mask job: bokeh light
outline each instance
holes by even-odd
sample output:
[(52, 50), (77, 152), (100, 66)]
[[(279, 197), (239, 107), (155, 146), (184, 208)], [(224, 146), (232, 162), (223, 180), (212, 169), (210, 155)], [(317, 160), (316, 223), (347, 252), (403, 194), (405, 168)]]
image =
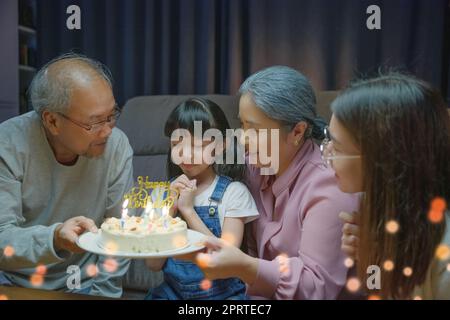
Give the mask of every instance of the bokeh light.
[(221, 239), (230, 244), (235, 245), (236, 239), (234, 235), (230, 233), (224, 233), (223, 235), (222, 233)]
[(391, 220), (386, 223), (386, 231), (392, 234), (395, 234), (399, 229), (399, 225), (395, 220)]
[(290, 271), (290, 264), (289, 259), (287, 254), (283, 253), (283, 254), (278, 255), (279, 269), (280, 273), (288, 274)]
[(386, 260), (383, 264), (383, 269), (386, 271), (392, 271), (394, 269), (394, 265), (393, 261), (389, 260)]
[(410, 267), (405, 267), (403, 270), (403, 274), (407, 277), (411, 276), (413, 272), (412, 268)]
[(206, 279), (202, 280), (200, 284), (200, 288), (205, 291), (210, 289), (212, 286), (212, 284), (210, 280)]
[(347, 257), (344, 261), (344, 265), (348, 268), (352, 268), (354, 265), (354, 260), (351, 258)]
[(346, 285), (347, 290), (351, 292), (356, 292), (360, 289), (361, 285), (361, 283), (359, 279), (355, 277), (351, 277), (353, 278), (349, 278)]
[(98, 268), (95, 264), (92, 264), (88, 265), (86, 269), (86, 273), (89, 277), (93, 277), (97, 276), (98, 272)]
[(210, 264), (211, 259), (210, 255), (202, 253), (201, 253), (197, 255), (196, 259), (197, 265), (201, 268), (207, 268)]
[(381, 297), (378, 295), (369, 295), (368, 298), (368, 300), (381, 300)]
[(35, 273), (30, 278), (30, 282), (33, 287), (41, 287), (43, 285), (44, 281), (44, 277), (42, 275)]
[(13, 247), (8, 245), (4, 248), (3, 253), (5, 257), (12, 257), (15, 253), (15, 251)]
[(0, 294), (0, 300), (9, 300), (8, 296), (4, 294)]
[(109, 241), (109, 242), (105, 244), (105, 249), (106, 253), (113, 255), (114, 254), (118, 251), (118, 247), (117, 243), (113, 241)]
[(187, 242), (186, 236), (178, 235), (174, 237), (172, 243), (173, 241), (173, 246), (176, 248), (182, 248), (186, 246)]
[(440, 197), (436, 197), (431, 201), (430, 206), (430, 208), (428, 214), (428, 219), (433, 223), (440, 223), (443, 221), (444, 215), (447, 205), (445, 199), (444, 199)]
[(103, 264), (103, 268), (104, 268), (106, 272), (112, 273), (116, 271), (118, 267), (118, 264), (116, 260), (112, 258), (109, 258), (105, 260)]
[(39, 275), (44, 276), (47, 272), (47, 267), (44, 265), (38, 265), (36, 268), (36, 269), (35, 273)]
[(440, 244), (437, 248), (435, 252), (436, 257), (440, 260), (442, 261), (447, 260), (450, 256), (450, 247), (444, 244)]

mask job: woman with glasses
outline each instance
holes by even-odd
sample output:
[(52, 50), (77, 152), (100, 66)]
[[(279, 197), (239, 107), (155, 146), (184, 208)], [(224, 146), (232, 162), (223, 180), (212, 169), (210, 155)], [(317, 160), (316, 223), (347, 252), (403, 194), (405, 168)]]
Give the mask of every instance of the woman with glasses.
[[(275, 66), (258, 72), (247, 79), (240, 88), (239, 115), (244, 132), (254, 131), (259, 141), (246, 141), (249, 161), (246, 182), (254, 198), (260, 215), (259, 219), (251, 223), (247, 234), (248, 254), (231, 245), (217, 239), (208, 239), (206, 244), (213, 253), (198, 255), (198, 262), (208, 279), (237, 277), (246, 282), (249, 295), (254, 298), (279, 299), (336, 299), (346, 282), (347, 268), (344, 264), (345, 257), (340, 248), (342, 222), (338, 216), (340, 211), (351, 211), (357, 208), (358, 199), (352, 195), (347, 195), (339, 190), (333, 172), (323, 164), (319, 147), (314, 141), (323, 139), (324, 122), (317, 117), (315, 106), (315, 96), (309, 81), (297, 71), (287, 67)], [(269, 154), (278, 158), (277, 168), (261, 161), (261, 154)], [(251, 162), (252, 157), (258, 161)]]
[(350, 193), (364, 192), (358, 214), (347, 213), (342, 216), (345, 221), (342, 249), (356, 259), (360, 282), (366, 283), (368, 266), (376, 266), (380, 269), (380, 287), (368, 293), (384, 298), (450, 299), (450, 234), (447, 229), (448, 215), (446, 208), (450, 199), (450, 121), (445, 104), (440, 94), (426, 83), (413, 77), (395, 73), (380, 76), (352, 83), (332, 104), (333, 115), (322, 146), (323, 158), (335, 171), (340, 190)]

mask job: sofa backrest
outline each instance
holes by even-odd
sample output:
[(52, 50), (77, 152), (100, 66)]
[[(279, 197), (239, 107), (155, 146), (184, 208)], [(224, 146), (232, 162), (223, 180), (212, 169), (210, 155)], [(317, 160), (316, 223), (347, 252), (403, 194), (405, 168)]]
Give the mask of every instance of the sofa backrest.
[[(127, 101), (123, 109), (122, 115), (118, 122), (118, 127), (123, 130), (128, 137), (131, 145), (134, 151), (134, 159), (133, 161), (135, 177), (140, 176), (147, 176), (153, 181), (160, 181), (166, 179), (166, 163), (169, 144), (169, 139), (164, 136), (164, 124), (170, 113), (177, 105), (195, 95), (163, 95), (159, 96), (142, 96), (133, 98)], [(230, 123), (231, 127), (235, 128), (239, 127), (238, 112), (239, 97), (228, 95), (199, 95), (195, 96), (209, 99), (218, 104), (224, 111)], [(329, 105), (336, 96), (336, 92), (332, 91), (319, 92), (317, 96), (317, 106), (318, 114), (328, 121), (331, 115)]]

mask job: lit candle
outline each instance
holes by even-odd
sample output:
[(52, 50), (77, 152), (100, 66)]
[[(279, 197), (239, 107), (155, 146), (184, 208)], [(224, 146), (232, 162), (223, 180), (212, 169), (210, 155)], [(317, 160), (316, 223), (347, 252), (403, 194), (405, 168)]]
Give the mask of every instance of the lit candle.
[(162, 209), (163, 220), (164, 226), (167, 230), (168, 227), (168, 222), (169, 210), (170, 210), (168, 206), (164, 206)]
[[(154, 217), (154, 212), (153, 203), (150, 201), (148, 201), (145, 211), (145, 216), (146, 222), (150, 223), (149, 224), (148, 228), (150, 232), (152, 228), (152, 224)], [(150, 219), (150, 221), (147, 220)]]
[(122, 207), (121, 222), (121, 228), (123, 231), (125, 224), (125, 219), (127, 218), (128, 210), (127, 208), (129, 201), (127, 198), (123, 203)]

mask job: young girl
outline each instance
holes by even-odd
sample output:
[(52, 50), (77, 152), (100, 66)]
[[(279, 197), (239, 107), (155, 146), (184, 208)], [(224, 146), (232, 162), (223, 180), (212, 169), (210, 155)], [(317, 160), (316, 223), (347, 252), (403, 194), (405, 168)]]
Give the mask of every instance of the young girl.
[(384, 298), (450, 299), (450, 272), (447, 271), (450, 241), (449, 218), (444, 209), (450, 200), (450, 120), (441, 95), (428, 84), (413, 77), (395, 73), (391, 73), (374, 78), (355, 82), (340, 95), (331, 105), (333, 113), (327, 138), (322, 145), (324, 159), (335, 171), (340, 189), (347, 193), (364, 192), (359, 215), (345, 214), (341, 216), (345, 221), (342, 249), (357, 259), (357, 264), (362, 283), (366, 283), (368, 265), (380, 266), (381, 290), (369, 292)]
[[(235, 180), (241, 180), (245, 166), (236, 164), (208, 164), (203, 161), (199, 164), (193, 164), (196, 152), (202, 154), (204, 149), (217, 141), (202, 140), (198, 144), (193, 142), (197, 137), (190, 140), (192, 153), (181, 155), (182, 162), (178, 166), (173, 163), (172, 151), (168, 157), (168, 173), (171, 180), (171, 187), (179, 191), (179, 197), (174, 207), (178, 214), (188, 223), (188, 228), (202, 233), (206, 235), (224, 239), (239, 247), (242, 242), (245, 224), (257, 218), (258, 214), (254, 200), (245, 185)], [(150, 290), (147, 299), (245, 299), (245, 285), (237, 278), (215, 280), (211, 282), (205, 281), (204, 275), (196, 265), (188, 260), (170, 259), (148, 259), (147, 264), (152, 271), (164, 270), (164, 282), (158, 287)], [(219, 129), (225, 141), (226, 131), (230, 127), (224, 113), (214, 102), (205, 99), (193, 98), (178, 105), (170, 115), (165, 126), (165, 135), (171, 137), (173, 132), (177, 129), (187, 129), (194, 137), (194, 122), (201, 123), (203, 131), (210, 129)], [(187, 142), (171, 141), (171, 151), (179, 144)], [(226, 150), (222, 149), (224, 155)]]

